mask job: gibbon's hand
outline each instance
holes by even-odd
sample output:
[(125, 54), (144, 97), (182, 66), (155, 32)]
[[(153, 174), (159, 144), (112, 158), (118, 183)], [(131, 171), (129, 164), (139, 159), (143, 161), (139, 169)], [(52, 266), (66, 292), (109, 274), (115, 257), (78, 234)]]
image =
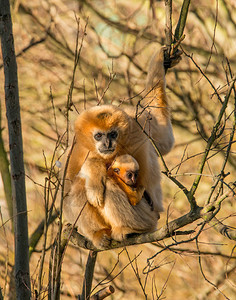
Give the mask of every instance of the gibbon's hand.
[(179, 50), (178, 47), (182, 41), (183, 39), (183, 38), (176, 42), (177, 43), (172, 44), (170, 48), (166, 46), (162, 47), (164, 54), (164, 66), (166, 72), (167, 70), (167, 69), (171, 68), (177, 65), (181, 60), (182, 50)]

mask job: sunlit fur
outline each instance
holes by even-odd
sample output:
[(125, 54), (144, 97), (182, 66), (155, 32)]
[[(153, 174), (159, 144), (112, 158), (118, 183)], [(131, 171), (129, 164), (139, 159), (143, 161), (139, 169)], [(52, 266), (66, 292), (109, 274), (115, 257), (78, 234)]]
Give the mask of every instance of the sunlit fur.
[[(111, 237), (122, 238), (125, 234), (135, 232), (148, 232), (156, 228), (159, 212), (163, 211), (162, 200), (162, 195), (160, 183), (161, 179), (158, 161), (158, 156), (153, 144), (143, 130), (150, 136), (161, 154), (167, 154), (171, 149), (174, 142), (168, 104), (165, 91), (165, 73), (163, 65), (163, 49), (152, 57), (147, 79), (147, 91), (145, 99), (141, 102), (142, 106), (138, 110), (133, 107), (125, 107), (124, 110), (111, 105), (104, 105), (91, 108), (80, 114), (75, 124), (75, 133), (76, 141), (68, 164), (66, 187), (70, 193), (66, 200), (66, 205), (64, 211), (67, 220), (72, 223), (80, 212), (83, 203), (88, 200), (90, 210), (82, 212), (77, 223), (82, 233), (89, 229), (93, 233), (105, 228), (99, 224), (107, 223), (107, 229), (111, 229)], [(135, 207), (131, 205), (126, 194), (113, 179), (106, 176), (107, 165), (111, 164), (115, 157), (124, 154), (128, 154), (135, 158), (139, 165), (139, 174), (136, 186), (143, 186), (153, 201), (153, 212), (144, 197)], [(96, 148), (93, 136), (94, 130), (110, 130), (115, 127), (119, 133), (116, 150), (112, 154), (106, 155), (100, 155)], [(101, 218), (100, 222), (95, 222), (94, 228), (90, 223), (93, 217)], [(77, 174), (85, 181), (77, 186)], [(73, 210), (71, 213), (70, 203), (73, 203)], [(94, 241), (91, 233), (88, 238)], [(86, 168), (80, 172), (84, 163)], [(103, 240), (104, 235), (97, 234)], [(103, 244), (96, 241), (97, 245)]]

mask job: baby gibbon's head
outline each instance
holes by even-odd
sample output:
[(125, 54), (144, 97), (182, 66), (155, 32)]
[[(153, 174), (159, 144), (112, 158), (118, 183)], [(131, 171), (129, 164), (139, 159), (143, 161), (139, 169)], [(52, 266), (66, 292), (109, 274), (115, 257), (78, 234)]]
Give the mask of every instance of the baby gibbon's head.
[(75, 123), (75, 130), (76, 138), (78, 143), (82, 143), (87, 149), (94, 152), (100, 156), (106, 159), (110, 159), (116, 155), (124, 146), (128, 135), (129, 125), (129, 118), (127, 114), (123, 111), (115, 106), (109, 105), (104, 105), (95, 107), (83, 112), (78, 118)]
[(138, 162), (130, 155), (126, 154), (124, 155), (123, 155), (116, 157), (111, 166), (111, 167), (113, 171), (116, 175), (117, 176), (128, 185), (134, 187), (136, 183), (139, 171), (139, 166)]

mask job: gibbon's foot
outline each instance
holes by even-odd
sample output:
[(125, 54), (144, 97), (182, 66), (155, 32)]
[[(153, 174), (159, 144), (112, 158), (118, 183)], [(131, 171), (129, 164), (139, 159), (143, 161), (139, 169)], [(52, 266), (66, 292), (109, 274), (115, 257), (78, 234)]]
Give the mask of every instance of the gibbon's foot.
[(112, 228), (112, 232), (111, 235), (112, 239), (113, 239), (120, 242), (124, 240), (126, 237), (126, 233), (125, 235), (120, 227), (116, 227), (118, 228)]
[(95, 247), (99, 249), (106, 249), (110, 246), (111, 242), (111, 231), (108, 229), (103, 229), (94, 233), (93, 237), (93, 241), (92, 241)]

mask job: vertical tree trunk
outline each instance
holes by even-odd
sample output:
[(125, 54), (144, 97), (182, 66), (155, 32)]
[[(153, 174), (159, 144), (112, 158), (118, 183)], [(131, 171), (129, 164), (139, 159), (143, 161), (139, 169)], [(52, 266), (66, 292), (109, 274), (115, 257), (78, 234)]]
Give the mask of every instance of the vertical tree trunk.
[(15, 246), (15, 274), (17, 299), (25, 300), (30, 299), (31, 293), (30, 286), (29, 263), (28, 234), (27, 209), (26, 201), (25, 180), (22, 139), (21, 124), (19, 98), (18, 88), (17, 69), (14, 46), (14, 42), (12, 30), (12, 25), (9, 0), (0, 0), (0, 23), (1, 45), (4, 65), (5, 83), (5, 98), (8, 123), (9, 137), (10, 159), (11, 170), (12, 190), (14, 213)]
[(11, 218), (11, 222), (12, 222), (13, 212), (12, 193), (11, 188), (11, 178), (9, 168), (9, 162), (7, 156), (7, 154), (5, 150), (2, 136), (1, 119), (1, 102), (0, 104), (0, 173), (2, 178), (5, 196), (6, 201), (8, 209), (9, 217)]
[(90, 299), (90, 295), (91, 291), (93, 278), (95, 265), (98, 252), (90, 250), (88, 256), (85, 273), (84, 278), (82, 294), (83, 295), (79, 296), (79, 300), (85, 300)]

